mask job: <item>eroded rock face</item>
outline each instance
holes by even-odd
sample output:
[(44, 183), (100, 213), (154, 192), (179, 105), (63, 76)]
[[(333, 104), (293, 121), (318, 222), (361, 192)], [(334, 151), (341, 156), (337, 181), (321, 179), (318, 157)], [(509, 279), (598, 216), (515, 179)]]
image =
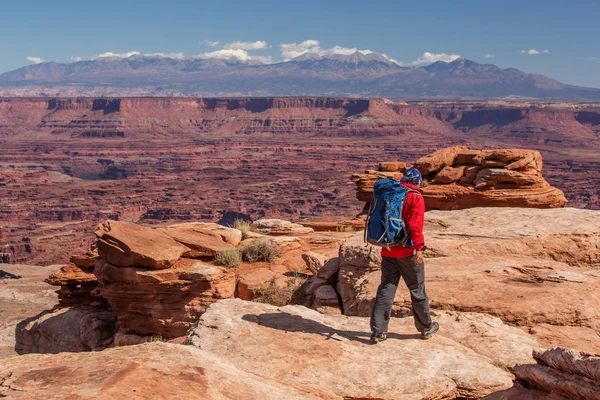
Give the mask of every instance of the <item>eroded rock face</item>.
[(131, 399), (180, 399), (184, 400), (241, 399), (267, 399), (271, 400), (290, 399), (322, 399), (318, 391), (309, 391), (289, 385), (269, 377), (262, 377), (252, 372), (246, 372), (221, 357), (193, 347), (163, 343), (149, 343), (141, 345), (116, 348), (96, 353), (63, 353), (55, 355), (28, 355), (2, 360), (0, 367), (0, 396), (18, 400), (45, 400), (50, 396), (55, 398), (102, 399), (114, 400)]
[(555, 398), (564, 398), (580, 400), (600, 400), (600, 355), (581, 352), (571, 349), (557, 347), (544, 351), (534, 351), (533, 355), (539, 364), (526, 364), (517, 366), (512, 369), (517, 382), (534, 389), (547, 393)]
[[(563, 207), (567, 201), (562, 191), (549, 185), (542, 175), (542, 156), (538, 151), (515, 149), (483, 150), (470, 150), (463, 146), (443, 149), (415, 161), (414, 165), (430, 183), (422, 188), (427, 210), (452, 210), (479, 207), (506, 207), (551, 208)], [(380, 171), (368, 171), (364, 174), (357, 174), (352, 177), (357, 186), (357, 199), (366, 202), (371, 202), (373, 186), (377, 178), (385, 177), (399, 180), (403, 174), (399, 172), (390, 172), (380, 169)]]
[(154, 229), (131, 223), (107, 220), (96, 229), (98, 251), (101, 258), (114, 265), (124, 267), (137, 266), (158, 269), (168, 268), (186, 252), (191, 249), (182, 245), (163, 232)]
[[(205, 351), (217, 355), (243, 371), (251, 372), (265, 378), (276, 376), (281, 384), (320, 394), (324, 398), (368, 398), (395, 399), (451, 398), (458, 396), (477, 398), (497, 390), (510, 387), (512, 382), (508, 372), (493, 365), (490, 360), (459, 344), (440, 335), (429, 341), (424, 341), (406, 331), (409, 325), (403, 327), (392, 320), (392, 332), (387, 341), (377, 346), (370, 345), (367, 319), (326, 315), (298, 306), (277, 307), (233, 299), (214, 303), (190, 333), (188, 342)], [(400, 374), (382, 373), (383, 365), (393, 369), (403, 370)]]
[(235, 275), (227, 269), (196, 260), (188, 259), (180, 259), (171, 268), (159, 270), (151, 270), (134, 267), (118, 267), (104, 261), (97, 264), (94, 272), (100, 285), (100, 295), (106, 299), (117, 315), (121, 330), (149, 335), (156, 334), (168, 337), (183, 336), (189, 328), (207, 308), (211, 304), (219, 299), (234, 297), (236, 281)]
[(71, 307), (44, 313), (39, 317), (23, 321), (17, 326), (15, 351), (20, 354), (37, 353), (50, 353), (96, 351), (105, 349), (113, 343), (113, 336), (118, 328), (116, 315), (109, 311), (91, 307)]
[[(581, 329), (581, 339), (600, 330), (600, 272), (600, 212), (568, 208), (543, 210), (506, 208), (476, 208), (462, 211), (432, 211), (425, 214), (426, 268), (426, 286), (432, 308), (487, 313), (513, 324), (526, 327), (545, 344), (557, 344), (578, 336), (576, 328)], [(340, 247), (340, 267), (338, 288), (346, 315), (369, 316), (380, 280), (380, 248), (364, 244), (362, 233), (358, 233)], [(410, 312), (410, 299), (404, 283), (400, 282), (393, 309), (393, 316), (405, 315)], [(561, 327), (572, 329), (563, 333), (556, 330)], [(596, 350), (596, 346), (589, 342), (589, 349)]]

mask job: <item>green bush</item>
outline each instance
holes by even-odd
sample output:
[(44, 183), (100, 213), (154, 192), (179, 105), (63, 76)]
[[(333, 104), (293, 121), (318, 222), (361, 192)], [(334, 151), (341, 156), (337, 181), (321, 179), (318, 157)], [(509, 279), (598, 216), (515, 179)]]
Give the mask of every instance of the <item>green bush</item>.
[(271, 239), (256, 239), (242, 246), (240, 250), (244, 261), (255, 262), (265, 261), (270, 263), (273, 262), (276, 257), (280, 255), (280, 249)]
[(252, 222), (250, 221), (240, 219), (236, 219), (235, 218), (233, 227), (239, 230), (243, 233), (250, 231), (252, 226)]
[(232, 250), (224, 250), (217, 253), (213, 261), (218, 265), (223, 266), (227, 268), (238, 268), (242, 261), (242, 256), (239, 250), (234, 249)]

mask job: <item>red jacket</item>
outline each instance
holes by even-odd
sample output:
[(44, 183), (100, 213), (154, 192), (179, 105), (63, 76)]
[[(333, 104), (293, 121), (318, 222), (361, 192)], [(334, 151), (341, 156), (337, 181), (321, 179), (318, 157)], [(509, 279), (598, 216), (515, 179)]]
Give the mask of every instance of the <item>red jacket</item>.
[[(404, 258), (414, 255), (416, 251), (421, 251), (424, 245), (424, 239), (423, 232), (425, 205), (423, 196), (415, 193), (408, 193), (406, 199), (402, 215), (403, 219), (410, 230), (414, 247), (407, 247), (399, 246), (388, 248), (382, 248), (381, 255), (385, 257), (398, 258)], [(404, 186), (422, 193), (422, 190), (416, 186), (402, 182)]]

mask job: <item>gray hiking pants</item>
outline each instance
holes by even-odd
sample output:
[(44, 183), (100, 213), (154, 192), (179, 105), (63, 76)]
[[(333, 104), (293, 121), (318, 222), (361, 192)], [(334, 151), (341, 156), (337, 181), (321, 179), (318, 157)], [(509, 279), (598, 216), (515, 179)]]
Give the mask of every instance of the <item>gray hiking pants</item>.
[(375, 303), (371, 315), (371, 330), (378, 333), (387, 332), (393, 304), (398, 284), (401, 277), (403, 278), (411, 294), (412, 308), (415, 325), (418, 331), (422, 332), (429, 328), (431, 324), (431, 319), (429, 307), (429, 300), (425, 290), (425, 277), (424, 262), (420, 265), (415, 265), (415, 256), (403, 258), (393, 258), (383, 257), (381, 270), (382, 274), (381, 283), (378, 288)]

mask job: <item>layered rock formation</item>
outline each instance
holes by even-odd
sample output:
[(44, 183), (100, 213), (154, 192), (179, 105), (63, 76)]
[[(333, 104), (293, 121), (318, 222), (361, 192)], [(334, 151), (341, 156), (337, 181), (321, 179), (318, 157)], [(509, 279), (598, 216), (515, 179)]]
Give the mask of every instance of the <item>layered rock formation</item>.
[(0, 104), (0, 250), (0, 260), (45, 265), (68, 262), (70, 255), (88, 250), (96, 224), (108, 219), (157, 224), (197, 221), (217, 221), (226, 225), (237, 219), (283, 218), (294, 222), (316, 219), (350, 218), (360, 211), (347, 181), (349, 171), (358, 171), (381, 160), (415, 160), (442, 147), (466, 144), (474, 148), (507, 147), (539, 149), (544, 158), (544, 177), (554, 186), (563, 190), (573, 207), (600, 208), (598, 177), (600, 154), (597, 149), (597, 106), (586, 104), (545, 104), (490, 102), (435, 102), (407, 103), (372, 100), (296, 98), (246, 99), (38, 99), (1, 99)]
[[(184, 336), (188, 329), (210, 305), (219, 299), (237, 296), (248, 300), (279, 297), (288, 303), (295, 288), (311, 273), (320, 278), (328, 271), (324, 281), (336, 285), (330, 278), (337, 277), (337, 265), (321, 268), (332, 252), (336, 251), (341, 239), (348, 237), (346, 233), (319, 234), (301, 225), (279, 220), (256, 221), (252, 230), (243, 234), (240, 230), (211, 223), (189, 223), (167, 226), (155, 229), (131, 223), (107, 220), (96, 229), (97, 243), (86, 253), (70, 257), (72, 263), (52, 273), (46, 282), (61, 288), (57, 291), (59, 303), (55, 311), (34, 318), (18, 328), (18, 353), (67, 351), (71, 345), (72, 351), (98, 350), (109, 346), (144, 342), (153, 336), (170, 339)], [(269, 241), (280, 247), (281, 256), (269, 263), (261, 262), (245, 263), (238, 268), (223, 268), (212, 261), (218, 253), (246, 246), (256, 240)], [(332, 286), (333, 298), (327, 298), (327, 293), (321, 293), (317, 307), (329, 307), (340, 312), (335, 291)], [(317, 254), (321, 264), (307, 263), (302, 258), (308, 254)], [(304, 252), (302, 248), (322, 251), (327, 254)], [(295, 233), (304, 237), (283, 236), (283, 233)], [(83, 329), (91, 330), (95, 336)]]
[(600, 355), (582, 352), (566, 348), (557, 347), (547, 350), (537, 350), (532, 353), (538, 364), (527, 364), (519, 365), (511, 369), (515, 376), (515, 387), (509, 390), (496, 393), (486, 397), (487, 400), (520, 399), (532, 398), (539, 399), (549, 399), (600, 400)]
[[(542, 175), (542, 155), (536, 151), (515, 149), (493, 150), (470, 150), (465, 146), (442, 149), (416, 160), (413, 166), (421, 172), (425, 180), (423, 196), (428, 210), (436, 209), (443, 210), (460, 209), (476, 207), (517, 207), (552, 208), (564, 206), (567, 201), (562, 191), (549, 185)], [(407, 166), (403, 163), (381, 163), (378, 171), (367, 171), (363, 174), (354, 174), (351, 179), (357, 184), (357, 198), (362, 201), (371, 202), (373, 186), (377, 178), (386, 177), (399, 180)]]
[[(425, 218), (426, 257), (427, 289), (433, 308), (486, 313), (497, 316), (504, 321), (521, 326), (546, 345), (570, 345), (592, 351), (600, 351), (595, 339), (600, 328), (600, 299), (597, 295), (600, 289), (600, 274), (597, 269), (600, 262), (600, 216), (598, 212), (568, 208), (547, 210), (504, 208), (475, 208), (467, 210), (427, 212)], [(341, 246), (339, 256), (339, 282), (337, 286), (345, 315), (369, 316), (380, 279), (380, 249), (364, 243), (362, 232), (358, 233)], [(410, 298), (401, 285), (396, 296), (393, 314), (398, 317), (410, 313)]]

